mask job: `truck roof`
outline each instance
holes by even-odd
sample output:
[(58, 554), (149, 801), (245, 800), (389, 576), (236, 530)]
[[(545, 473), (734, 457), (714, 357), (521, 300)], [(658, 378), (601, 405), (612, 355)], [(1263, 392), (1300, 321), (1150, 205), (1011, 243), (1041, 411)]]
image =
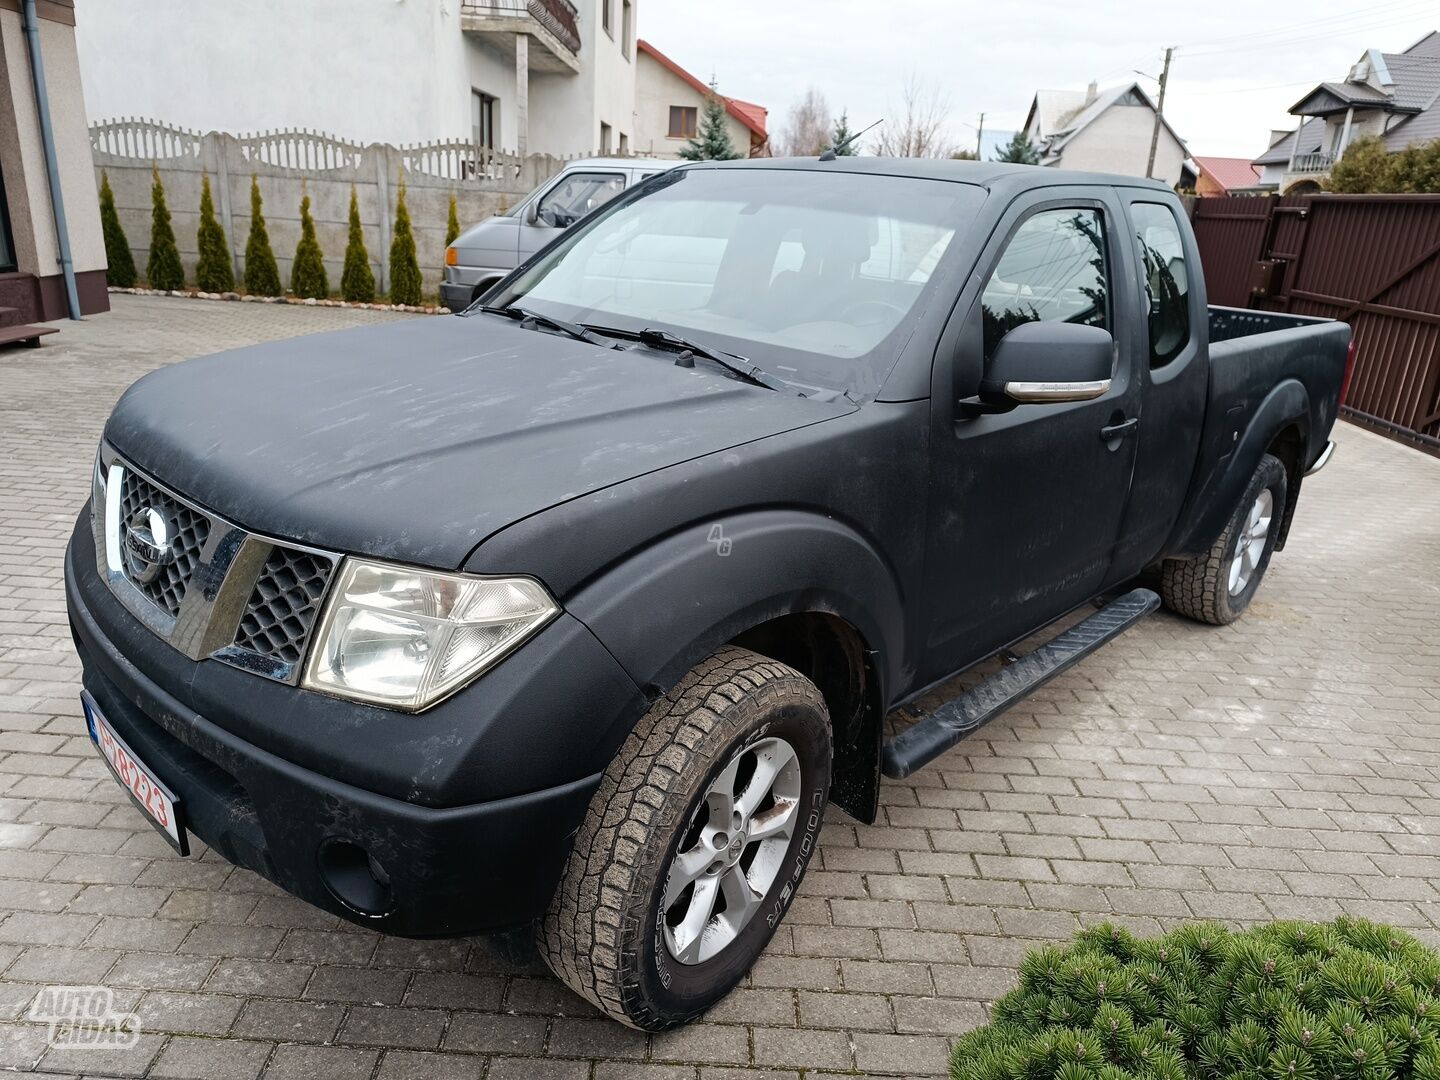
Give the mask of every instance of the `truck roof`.
[(1172, 190), (1161, 181), (1132, 176), (1059, 169), (1045, 166), (947, 159), (888, 158), (856, 155), (821, 161), (814, 157), (744, 159), (724, 162), (716, 161), (690, 163), (688, 167), (826, 170), (951, 181), (987, 187), (1003, 186), (1013, 189), (1069, 185), (1102, 185), (1124, 187), (1145, 187), (1167, 192)]

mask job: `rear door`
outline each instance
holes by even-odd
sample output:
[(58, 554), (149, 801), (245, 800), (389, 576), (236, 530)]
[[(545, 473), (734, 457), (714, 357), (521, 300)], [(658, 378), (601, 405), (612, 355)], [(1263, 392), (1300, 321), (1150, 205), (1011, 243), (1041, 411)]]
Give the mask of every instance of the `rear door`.
[(1192, 484), (1208, 397), (1207, 308), (1192, 231), (1180, 217), (1180, 205), (1162, 192), (1139, 189), (1122, 190), (1128, 224), (1126, 241), (1135, 253), (1136, 277), (1134, 325), (1141, 329), (1139, 369), (1144, 398), (1144, 421), (1137, 433), (1137, 458), (1131, 496), (1111, 577), (1118, 580), (1136, 574), (1160, 552), (1174, 525)]
[[(1099, 591), (1108, 578), (1132, 477), (1140, 403), (1135, 339), (1130, 326), (1133, 258), (1125, 245), (1128, 231), (1120, 201), (1109, 188), (1046, 188), (1020, 196), (1005, 212), (976, 267), (983, 289), (969, 310), (953, 316), (964, 320), (954, 341), (951, 374), (939, 376), (934, 397), (930, 522), (926, 567), (930, 612), (925, 674), (932, 680), (979, 659), (1058, 616)], [(1087, 401), (1020, 405), (1003, 414), (968, 417), (956, 404), (957, 393), (971, 393), (1001, 337), (1014, 326), (1036, 320), (1062, 320), (1102, 327), (1113, 335), (1115, 352), (1111, 386), (1102, 397)], [(1101, 430), (1132, 420), (1126, 434), (1106, 439)], [(948, 368), (940, 357), (937, 372)]]

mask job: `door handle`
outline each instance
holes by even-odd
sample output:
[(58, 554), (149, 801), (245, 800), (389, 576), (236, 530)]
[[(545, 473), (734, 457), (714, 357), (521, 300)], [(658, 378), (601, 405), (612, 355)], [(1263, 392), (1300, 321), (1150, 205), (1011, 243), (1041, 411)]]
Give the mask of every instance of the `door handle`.
[(1139, 423), (1139, 417), (1132, 417), (1121, 422), (1105, 426), (1100, 429), (1100, 437), (1107, 442), (1124, 437), (1134, 432)]

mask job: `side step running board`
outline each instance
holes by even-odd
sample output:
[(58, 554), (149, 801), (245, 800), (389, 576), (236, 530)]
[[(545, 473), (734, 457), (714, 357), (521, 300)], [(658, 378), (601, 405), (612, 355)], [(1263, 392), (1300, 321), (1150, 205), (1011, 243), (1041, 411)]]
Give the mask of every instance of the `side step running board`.
[(1160, 597), (1150, 589), (1138, 588), (1127, 593), (960, 696), (942, 705), (931, 715), (885, 743), (881, 768), (888, 777), (904, 778), (955, 746), (958, 742), (1145, 617), (1160, 605)]

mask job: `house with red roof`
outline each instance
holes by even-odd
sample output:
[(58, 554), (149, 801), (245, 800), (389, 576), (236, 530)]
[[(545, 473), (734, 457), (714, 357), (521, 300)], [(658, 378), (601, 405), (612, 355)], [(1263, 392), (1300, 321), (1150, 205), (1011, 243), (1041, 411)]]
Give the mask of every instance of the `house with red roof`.
[[(645, 40), (637, 41), (635, 78), (636, 82), (633, 151), (647, 156), (677, 158), (681, 148), (697, 133), (706, 97), (713, 91), (709, 86)], [(732, 143), (741, 156), (766, 156), (768, 152), (767, 109), (761, 105), (720, 94), (726, 115), (726, 127)]]
[(1197, 176), (1195, 187), (1196, 195), (1200, 197), (1223, 196), (1234, 193), (1256, 192), (1261, 171), (1249, 159), (1229, 157), (1203, 156), (1196, 155), (1192, 159), (1195, 164)]

